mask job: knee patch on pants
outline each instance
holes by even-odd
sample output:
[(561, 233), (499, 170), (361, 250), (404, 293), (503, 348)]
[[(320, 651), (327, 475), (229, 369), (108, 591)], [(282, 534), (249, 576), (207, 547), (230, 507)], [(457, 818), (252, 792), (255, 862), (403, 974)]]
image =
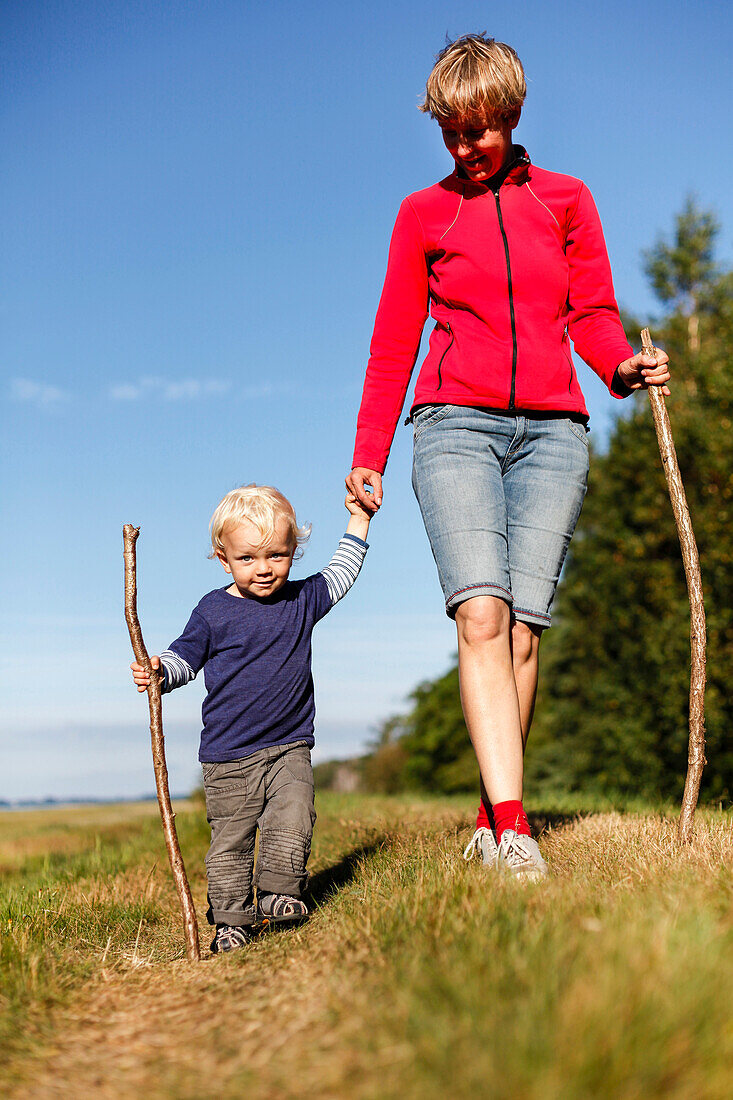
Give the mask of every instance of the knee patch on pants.
[(306, 866), (311, 846), (311, 836), (299, 830), (269, 827), (261, 832), (257, 877), (257, 888), (265, 892), (294, 894), (299, 897), (307, 883)]

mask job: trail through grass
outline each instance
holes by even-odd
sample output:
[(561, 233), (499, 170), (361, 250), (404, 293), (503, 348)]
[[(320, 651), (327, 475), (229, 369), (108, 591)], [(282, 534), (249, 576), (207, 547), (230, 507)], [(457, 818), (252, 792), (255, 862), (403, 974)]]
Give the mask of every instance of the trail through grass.
[[(269, 935), (240, 953), (189, 964), (183, 959), (180, 920), (156, 817), (131, 815), (98, 828), (86, 822), (86, 848), (62, 831), (46, 833), (58, 854), (39, 866), (40, 852), (30, 851), (2, 876), (2, 977), (5, 1020), (0, 1068), (7, 1096), (200, 1097), (205, 1095), (263, 1097), (480, 1097), (513, 1100), (661, 1097), (725, 1100), (733, 1094), (733, 826), (729, 814), (700, 814), (694, 846), (679, 849), (673, 819), (660, 815), (605, 813), (571, 819), (545, 832), (540, 843), (555, 872), (551, 882), (522, 888), (459, 858), (470, 833), (470, 801), (460, 800), (322, 795), (311, 866), (314, 914), (302, 929)], [(188, 810), (177, 818), (195, 894), (203, 909), (206, 830), (201, 811)], [(8, 867), (6, 823), (0, 816), (0, 864)]]

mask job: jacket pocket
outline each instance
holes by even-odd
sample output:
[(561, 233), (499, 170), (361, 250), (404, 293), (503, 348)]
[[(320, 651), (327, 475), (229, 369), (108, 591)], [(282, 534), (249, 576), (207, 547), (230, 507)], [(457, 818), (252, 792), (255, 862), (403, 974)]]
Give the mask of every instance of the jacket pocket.
[(575, 372), (572, 359), (572, 355), (568, 346), (568, 339), (566, 334), (563, 339), (563, 351), (565, 355), (569, 371), (568, 385), (567, 386), (568, 393), (572, 392), (572, 388)]
[(438, 382), (437, 389), (440, 390), (443, 382), (442, 373), (444, 361), (454, 342), (454, 334), (449, 322), (445, 324), (446, 330), (450, 335), (450, 339), (446, 347), (443, 351), (438, 362), (437, 375), (437, 380)]

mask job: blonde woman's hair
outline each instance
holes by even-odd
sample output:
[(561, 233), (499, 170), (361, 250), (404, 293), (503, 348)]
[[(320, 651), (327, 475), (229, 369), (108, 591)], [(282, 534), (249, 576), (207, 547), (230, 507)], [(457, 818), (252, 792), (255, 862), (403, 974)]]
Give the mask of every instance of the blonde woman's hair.
[(425, 98), (419, 109), (440, 121), (451, 119), (480, 120), (492, 120), (506, 117), (521, 108), (526, 96), (526, 84), (523, 66), (516, 52), (509, 46), (484, 35), (464, 35), (446, 46), (438, 55), (427, 82)]
[(231, 491), (221, 500), (212, 517), (209, 525), (212, 547), (211, 558), (224, 551), (222, 536), (245, 520), (251, 523), (263, 537), (259, 546), (266, 546), (274, 537), (276, 525), (281, 518), (286, 519), (289, 530), (289, 542), (296, 558), (302, 554), (302, 546), (310, 539), (311, 525), (298, 526), (294, 509), (286, 497), (274, 487), (251, 484)]

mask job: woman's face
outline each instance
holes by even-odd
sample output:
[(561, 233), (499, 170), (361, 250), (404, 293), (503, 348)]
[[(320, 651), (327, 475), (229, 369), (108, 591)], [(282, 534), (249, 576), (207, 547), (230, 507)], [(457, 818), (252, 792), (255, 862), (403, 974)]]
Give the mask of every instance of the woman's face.
[(510, 160), (512, 145), (512, 133), (519, 120), (519, 110), (506, 118), (484, 122), (479, 120), (451, 119), (440, 122), (444, 143), (456, 162), (473, 182), (484, 182), (498, 172)]

